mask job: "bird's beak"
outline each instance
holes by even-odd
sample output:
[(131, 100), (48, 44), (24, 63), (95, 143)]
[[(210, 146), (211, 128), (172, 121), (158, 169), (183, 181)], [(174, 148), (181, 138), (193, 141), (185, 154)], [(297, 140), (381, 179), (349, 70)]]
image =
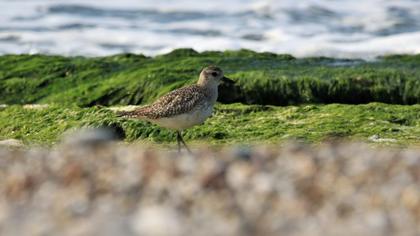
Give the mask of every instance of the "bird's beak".
[(232, 80), (224, 76), (224, 78), (223, 76), (221, 80), (222, 82), (223, 83), (229, 84), (233, 84), (236, 82)]

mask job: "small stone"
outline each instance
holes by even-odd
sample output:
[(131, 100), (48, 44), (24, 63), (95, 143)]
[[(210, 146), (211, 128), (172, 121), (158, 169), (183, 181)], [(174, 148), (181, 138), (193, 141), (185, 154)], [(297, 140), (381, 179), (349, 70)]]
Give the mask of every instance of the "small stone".
[(47, 104), (27, 104), (23, 105), (23, 108), (28, 109), (44, 109), (49, 107), (49, 105)]
[(397, 142), (397, 140), (396, 139), (386, 138), (379, 138), (381, 137), (377, 134), (373, 135), (368, 138), (370, 141), (377, 142)]
[(24, 145), (22, 141), (21, 140), (13, 139), (8, 139), (4, 140), (1, 140), (0, 142), (0, 146), (13, 147), (23, 147)]
[(116, 133), (112, 130), (108, 128), (85, 128), (87, 129), (83, 129), (75, 131), (66, 135), (65, 135), (64, 139), (63, 144), (70, 146), (89, 146), (108, 143), (109, 142), (118, 140), (118, 137)]

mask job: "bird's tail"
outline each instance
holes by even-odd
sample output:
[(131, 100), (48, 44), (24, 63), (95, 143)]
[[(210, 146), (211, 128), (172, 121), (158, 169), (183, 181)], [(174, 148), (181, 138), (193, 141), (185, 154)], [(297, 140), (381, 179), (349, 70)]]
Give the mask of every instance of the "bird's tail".
[(138, 116), (137, 112), (135, 110), (133, 111), (119, 111), (116, 113), (117, 117), (126, 118), (134, 118)]
[(148, 106), (142, 106), (144, 107), (137, 108), (133, 110), (127, 111), (117, 111), (116, 115), (119, 117), (126, 118), (131, 118), (146, 119), (147, 117)]

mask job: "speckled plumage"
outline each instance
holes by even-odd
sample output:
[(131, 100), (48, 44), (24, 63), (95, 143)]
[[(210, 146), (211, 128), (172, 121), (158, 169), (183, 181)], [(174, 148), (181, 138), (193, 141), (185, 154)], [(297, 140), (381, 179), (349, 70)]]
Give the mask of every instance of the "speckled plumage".
[(133, 118), (144, 119), (157, 124), (163, 127), (174, 129), (180, 131), (198, 124), (202, 124), (211, 114), (218, 95), (218, 85), (221, 83), (222, 79), (227, 80), (224, 76), (223, 71), (219, 68), (214, 66), (210, 66), (205, 68), (201, 71), (200, 76), (196, 84), (177, 89), (163, 96), (153, 103), (149, 105), (139, 108), (133, 111), (123, 112), (119, 114), (124, 117)]
[(229, 80), (224, 75), (222, 70), (220, 68), (213, 66), (209, 66), (201, 71), (197, 84), (184, 87), (173, 91), (163, 96), (153, 103), (149, 105), (142, 107), (132, 111), (121, 112), (119, 115), (124, 117), (144, 119), (159, 125), (163, 127), (172, 129), (177, 131), (178, 152), (181, 150), (181, 143), (190, 152), (191, 152), (182, 138), (181, 132), (185, 129), (189, 128), (195, 125), (202, 124), (207, 118), (211, 116), (218, 94), (218, 86), (222, 80)]
[(195, 125), (202, 124), (213, 113), (213, 107), (216, 102), (218, 93), (217, 88), (222, 80), (229, 81), (229, 79), (223, 76), (223, 71), (219, 68), (214, 66), (210, 66), (205, 68), (201, 71), (200, 76), (196, 84), (177, 89), (163, 96), (153, 103), (149, 105), (139, 108), (133, 111), (123, 112), (119, 115), (130, 118), (136, 118), (146, 120), (154, 123), (160, 126), (176, 130), (177, 133), (178, 151), (181, 152), (181, 144), (191, 153), (190, 149), (187, 146), (182, 138), (181, 132), (185, 129), (189, 128)]
[(181, 88), (177, 89), (163, 96), (153, 103), (149, 105), (145, 106), (133, 111), (127, 112), (124, 114), (126, 117), (154, 119), (167, 118), (192, 111), (195, 108), (203, 104), (210, 97), (207, 91), (203, 87), (196, 85), (191, 85)]

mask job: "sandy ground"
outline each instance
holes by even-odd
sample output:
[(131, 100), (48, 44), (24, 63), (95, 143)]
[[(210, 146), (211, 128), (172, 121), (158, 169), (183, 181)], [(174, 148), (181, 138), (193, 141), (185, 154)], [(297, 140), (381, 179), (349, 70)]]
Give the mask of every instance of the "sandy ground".
[(0, 148), (0, 235), (231, 235), (412, 235), (420, 235), (420, 149), (374, 149), (359, 143), (332, 143), (314, 147), (301, 144), (289, 144), (278, 146), (232, 146), (218, 149), (202, 147), (194, 149), (194, 155), (179, 154), (169, 150), (158, 150), (141, 146), (131, 146), (104, 141), (71, 141), (52, 148)]

